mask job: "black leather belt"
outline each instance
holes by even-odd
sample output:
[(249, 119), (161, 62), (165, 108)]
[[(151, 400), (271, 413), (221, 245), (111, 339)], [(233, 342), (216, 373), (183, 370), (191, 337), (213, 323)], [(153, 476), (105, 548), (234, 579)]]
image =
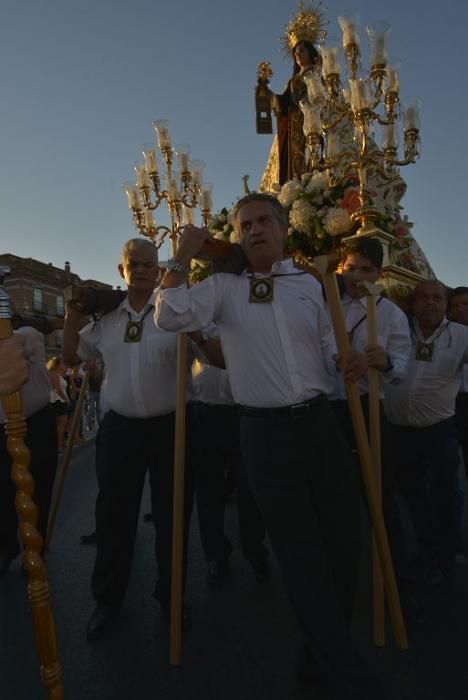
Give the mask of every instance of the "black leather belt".
[(282, 417), (299, 417), (312, 414), (317, 408), (327, 400), (325, 395), (321, 394), (307, 401), (293, 405), (268, 408), (252, 407), (240, 405), (239, 407), (241, 415), (277, 418)]

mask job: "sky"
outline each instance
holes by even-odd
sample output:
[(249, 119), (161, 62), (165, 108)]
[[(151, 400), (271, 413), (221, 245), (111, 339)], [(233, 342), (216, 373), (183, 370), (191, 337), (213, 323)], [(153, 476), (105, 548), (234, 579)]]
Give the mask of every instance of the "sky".
[[(242, 175), (250, 174), (249, 186), (257, 188), (273, 137), (256, 134), (254, 100), (257, 64), (268, 59), (274, 71), (270, 88), (281, 93), (292, 69), (291, 64), (283, 58), (278, 40), (298, 3), (272, 0), (197, 0), (2, 0), (0, 28), (0, 252), (33, 258), (62, 267), (66, 259), (79, 276), (119, 285), (117, 267), (122, 243), (136, 234), (121, 184), (133, 178), (132, 165), (140, 160), (140, 145), (154, 141), (153, 120), (169, 119), (173, 143), (190, 142), (193, 156), (206, 161), (205, 180), (213, 183), (214, 210), (231, 205), (243, 192)], [(468, 110), (466, 33), (468, 24), (468, 2), (453, 0), (442, 5), (431, 0), (355, 0), (353, 5), (332, 0), (325, 4), (330, 37), (341, 36), (336, 17), (351, 10), (359, 11), (363, 43), (365, 25), (383, 18), (392, 24), (389, 47), (391, 57), (401, 60), (401, 96), (418, 95), (422, 100), (421, 121), (422, 155), (417, 164), (401, 169), (409, 188), (403, 201), (405, 212), (415, 225), (413, 232), (439, 278), (451, 286), (468, 285), (467, 254), (467, 214)]]

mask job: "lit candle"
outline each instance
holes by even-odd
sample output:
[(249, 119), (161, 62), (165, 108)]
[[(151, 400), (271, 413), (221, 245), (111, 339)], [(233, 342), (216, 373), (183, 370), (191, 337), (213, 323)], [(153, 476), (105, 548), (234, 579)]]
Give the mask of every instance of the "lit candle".
[(322, 129), (321, 117), (319, 111), (313, 107), (307, 102), (301, 99), (300, 105), (302, 112), (303, 110), (304, 118), (303, 130), (305, 135), (321, 133)]
[(193, 208), (183, 205), (183, 209), (184, 221), (185, 225), (193, 225), (194, 221), (194, 219)]
[(391, 148), (398, 148), (399, 142), (397, 127), (396, 122), (391, 124), (387, 124), (382, 126), (382, 145), (384, 149)]
[(342, 30), (343, 34), (343, 48), (350, 44), (355, 44), (359, 45), (360, 42), (355, 23), (352, 19), (344, 17), (338, 17), (338, 21)]
[(156, 130), (158, 138), (158, 144), (159, 148), (169, 148), (171, 145), (171, 140), (169, 132), (168, 124), (168, 120), (159, 120), (153, 123)]
[(189, 166), (189, 162), (190, 146), (184, 142), (183, 144), (179, 144), (175, 147), (175, 151), (178, 157), (179, 163), (179, 167), (181, 172), (188, 172), (190, 168)]
[(385, 66), (387, 62), (386, 41), (386, 37), (389, 30), (391, 29), (391, 25), (384, 21), (379, 21), (372, 25), (367, 27), (366, 29), (370, 42), (370, 62), (372, 66), (376, 65)]
[(128, 199), (128, 205), (130, 209), (139, 209), (140, 207), (139, 201), (138, 194), (137, 190), (133, 186), (125, 185), (124, 184), (124, 188)]
[(371, 100), (371, 96), (369, 86), (366, 81), (359, 79), (350, 79), (351, 95), (351, 106), (354, 111), (359, 111), (369, 107)]
[(322, 71), (324, 76), (326, 77), (331, 74), (340, 75), (340, 66), (338, 57), (339, 47), (319, 47), (320, 52), (322, 57), (323, 65)]
[(202, 210), (210, 210), (212, 206), (212, 185), (205, 184), (202, 189), (201, 196), (201, 206)]
[(142, 152), (144, 157), (146, 170), (150, 174), (157, 173), (158, 171), (155, 149), (144, 149)]
[(175, 176), (174, 176), (170, 178), (168, 189), (169, 199), (172, 201), (176, 200), (180, 198), (180, 195), (177, 180)]
[(202, 183), (202, 173), (205, 166), (204, 162), (200, 160), (192, 160), (191, 165), (191, 172), (193, 185), (196, 186), (201, 187)]
[(397, 69), (387, 68), (387, 77), (388, 79), (387, 88), (389, 92), (394, 92), (398, 93), (400, 88), (399, 75)]
[(320, 74), (315, 71), (309, 71), (303, 75), (303, 79), (307, 87), (307, 91), (309, 100), (312, 103), (319, 101), (323, 101), (325, 98), (325, 92)]
[(136, 183), (138, 187), (142, 188), (148, 185), (147, 173), (144, 165), (140, 164), (136, 164), (134, 168), (136, 173)]
[(419, 121), (419, 116), (418, 105), (415, 103), (407, 106), (404, 113), (404, 130), (413, 129), (419, 129), (420, 122)]
[(148, 229), (155, 228), (155, 222), (153, 216), (152, 211), (146, 208), (145, 213), (145, 224), (147, 228)]

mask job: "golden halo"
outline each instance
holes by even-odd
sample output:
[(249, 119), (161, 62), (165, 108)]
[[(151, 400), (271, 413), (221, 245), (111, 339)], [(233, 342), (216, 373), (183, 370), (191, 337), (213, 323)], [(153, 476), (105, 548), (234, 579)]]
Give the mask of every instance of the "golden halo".
[(306, 41), (316, 44), (324, 41), (327, 34), (326, 27), (328, 23), (325, 17), (321, 2), (315, 3), (310, 3), (307, 7), (302, 0), (299, 4), (297, 12), (286, 26), (284, 35), (281, 39), (283, 45), (282, 50), (289, 56), (296, 45), (302, 41)]

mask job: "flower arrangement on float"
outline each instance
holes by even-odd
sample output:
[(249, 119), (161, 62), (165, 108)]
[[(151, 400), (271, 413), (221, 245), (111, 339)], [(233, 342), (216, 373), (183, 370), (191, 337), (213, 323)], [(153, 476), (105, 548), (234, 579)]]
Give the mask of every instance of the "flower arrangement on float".
[[(239, 238), (233, 224), (233, 209), (230, 210), (225, 207), (218, 212), (211, 215), (208, 221), (208, 228), (212, 236), (217, 239), (237, 243), (239, 242)], [(190, 284), (194, 284), (204, 279), (209, 275), (211, 262), (193, 259), (191, 263), (191, 269), (189, 277)]]

